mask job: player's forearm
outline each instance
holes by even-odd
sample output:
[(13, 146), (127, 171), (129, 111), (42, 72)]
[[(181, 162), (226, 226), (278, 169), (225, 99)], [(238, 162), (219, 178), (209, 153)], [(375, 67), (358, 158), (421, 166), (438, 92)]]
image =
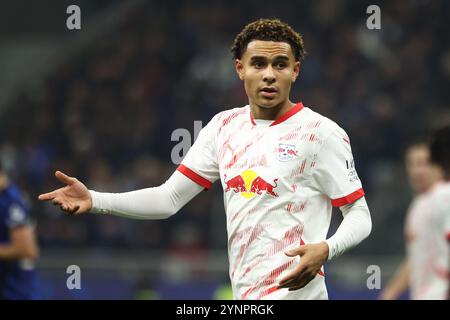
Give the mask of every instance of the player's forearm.
[(19, 256), (17, 251), (13, 246), (9, 245), (0, 245), (0, 259), (3, 260), (11, 260), (18, 259)]
[(340, 255), (349, 249), (357, 245), (369, 235), (371, 231), (372, 225), (369, 209), (364, 197), (362, 197), (353, 203), (345, 206), (340, 207), (343, 214), (344, 218), (336, 232), (333, 236), (326, 240), (329, 247), (329, 255), (328, 260)]
[(165, 219), (176, 213), (176, 212), (196, 195), (203, 190), (203, 188), (177, 171), (163, 185), (156, 187), (143, 189), (130, 192), (120, 193), (102, 193), (90, 191), (92, 197), (93, 205), (92, 212), (97, 213), (109, 214), (136, 219)]
[(26, 248), (22, 248), (18, 246), (14, 245), (0, 245), (0, 260), (15, 260), (29, 258), (33, 259), (37, 258), (38, 252), (37, 250), (29, 250)]
[(406, 258), (399, 267), (391, 281), (388, 284), (382, 294), (382, 299), (395, 299), (399, 296), (408, 288), (409, 284), (409, 264)]

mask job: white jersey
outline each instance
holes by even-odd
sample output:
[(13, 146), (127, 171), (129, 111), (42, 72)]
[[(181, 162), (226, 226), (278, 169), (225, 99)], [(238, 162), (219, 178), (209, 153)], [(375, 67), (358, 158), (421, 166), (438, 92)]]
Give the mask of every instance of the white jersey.
[(348, 136), (339, 126), (329, 119), (298, 103), (275, 121), (253, 119), (249, 106), (227, 110), (216, 115), (200, 133), (196, 141), (177, 170), (208, 189), (212, 183), (220, 178), (223, 187), (228, 237), (229, 273), (235, 299), (328, 299), (323, 270), (306, 286), (299, 290), (277, 289), (278, 282), (297, 267), (300, 257), (287, 257), (284, 252), (305, 243), (317, 243), (325, 240), (330, 225), (332, 206), (341, 206), (355, 201), (364, 195), (354, 164)]
[(413, 202), (408, 212), (405, 233), (407, 248), (408, 260), (410, 268), (410, 280), (411, 298), (416, 300), (431, 299), (446, 299), (449, 290), (450, 234), (450, 183), (439, 183), (426, 193), (418, 196)]

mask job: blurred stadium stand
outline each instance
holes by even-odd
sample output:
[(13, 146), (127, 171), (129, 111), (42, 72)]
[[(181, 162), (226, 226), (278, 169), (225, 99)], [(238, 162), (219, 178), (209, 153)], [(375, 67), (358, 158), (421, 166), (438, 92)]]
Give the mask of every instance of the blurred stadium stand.
[[(303, 33), (308, 53), (292, 96), (339, 123), (350, 135), (357, 168), (364, 185), (373, 220), (372, 234), (364, 243), (329, 264), (326, 268), (330, 297), (338, 299), (373, 299), (380, 291), (366, 289), (367, 267), (374, 263), (382, 268), (382, 286), (403, 256), (403, 221), (411, 195), (403, 169), (403, 150), (409, 142), (427, 135), (434, 127), (450, 119), (450, 47), (450, 1), (376, 1), (382, 11), (382, 30), (367, 30), (366, 25), (366, 8), (373, 1), (280, 1), (267, 3), (232, 0), (228, 1), (109, 1), (75, 1), (82, 9), (82, 31), (70, 31), (65, 28), (66, 8), (69, 3), (50, 1), (35, 3), (2, 1), (0, 17), (0, 156), (11, 175), (26, 192), (33, 207), (42, 254), (39, 264), (43, 297), (61, 299), (214, 298), (221, 285), (228, 282), (225, 220), (221, 187), (216, 183), (211, 191), (202, 193), (175, 216), (165, 221), (136, 221), (113, 217), (66, 217), (54, 206), (36, 202), (37, 194), (58, 187), (52, 173), (58, 168), (78, 178), (93, 190), (116, 192), (157, 185), (165, 181), (176, 167), (169, 157), (176, 142), (170, 141), (171, 132), (177, 128), (185, 128), (192, 132), (194, 120), (202, 120), (204, 125), (216, 112), (247, 103), (242, 84), (235, 74), (229, 49), (234, 36), (247, 22), (260, 17), (279, 17)], [(82, 290), (67, 291), (65, 269), (74, 263), (82, 268)], [(331, 234), (337, 228), (340, 218), (338, 211), (332, 222)]]

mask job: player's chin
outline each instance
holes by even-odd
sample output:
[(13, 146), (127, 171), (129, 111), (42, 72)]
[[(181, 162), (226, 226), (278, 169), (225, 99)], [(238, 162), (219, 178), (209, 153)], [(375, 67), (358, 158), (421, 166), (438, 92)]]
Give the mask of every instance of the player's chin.
[(258, 102), (259, 102), (258, 105), (259, 106), (263, 108), (271, 108), (276, 107), (279, 103), (278, 99), (270, 98), (260, 98)]

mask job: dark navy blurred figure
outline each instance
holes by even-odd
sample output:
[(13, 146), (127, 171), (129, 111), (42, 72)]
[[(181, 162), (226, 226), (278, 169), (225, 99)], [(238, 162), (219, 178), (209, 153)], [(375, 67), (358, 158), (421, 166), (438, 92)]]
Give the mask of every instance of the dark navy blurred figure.
[(35, 263), (39, 253), (38, 247), (34, 233), (34, 228), (31, 223), (30, 218), (30, 210), (25, 204), (17, 187), (11, 182), (6, 174), (2, 169), (0, 163), (0, 299), (39, 299), (38, 294), (36, 278)]

